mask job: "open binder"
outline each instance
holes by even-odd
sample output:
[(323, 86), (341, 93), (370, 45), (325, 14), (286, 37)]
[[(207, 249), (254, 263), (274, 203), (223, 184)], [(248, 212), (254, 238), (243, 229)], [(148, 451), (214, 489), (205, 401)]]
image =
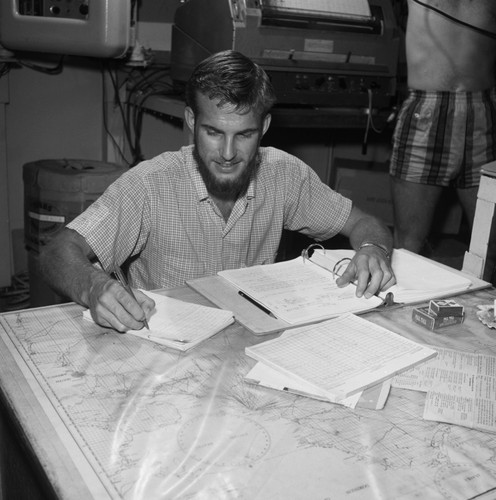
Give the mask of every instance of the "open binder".
[[(396, 277), (397, 283), (385, 291), (381, 292), (377, 295), (384, 300), (389, 292), (393, 295), (395, 303), (406, 304), (413, 304), (466, 292), (466, 291), (490, 286), (489, 283), (450, 267), (403, 249), (395, 249), (392, 254), (391, 264)], [(337, 263), (350, 259), (354, 254), (355, 250), (325, 250), (319, 245), (313, 245), (303, 252), (303, 256), (308, 259), (331, 272), (335, 269)], [(319, 247), (309, 256), (311, 247)]]
[(446, 297), (489, 286), (489, 283), (403, 249), (395, 249), (392, 258), (392, 266), (397, 278), (397, 285), (369, 299), (356, 298), (354, 284), (339, 289), (335, 283), (336, 272), (345, 270), (338, 265), (355, 254), (353, 250), (329, 250), (317, 245), (311, 245), (298, 258), (288, 261), (237, 269), (221, 271), (218, 275), (191, 280), (186, 283), (221, 308), (233, 311), (236, 320), (256, 335), (265, 335), (335, 317), (348, 312), (358, 314), (394, 303), (410, 304), (424, 302), (434, 298)]

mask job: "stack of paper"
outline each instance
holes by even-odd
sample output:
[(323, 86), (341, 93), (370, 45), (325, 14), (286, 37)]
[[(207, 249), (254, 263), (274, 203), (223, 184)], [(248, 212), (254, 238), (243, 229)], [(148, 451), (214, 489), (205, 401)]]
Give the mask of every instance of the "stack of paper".
[(407, 369), (436, 355), (436, 351), (405, 338), (391, 331), (352, 314), (347, 314), (321, 323), (287, 330), (280, 337), (244, 349), (246, 354), (267, 366), (286, 379), (286, 387), (296, 387), (309, 394), (314, 394), (331, 402), (339, 402), (367, 388), (386, 380)]
[(343, 399), (331, 401), (328, 395), (322, 391), (318, 390), (312, 390), (312, 392), (308, 392), (308, 385), (298, 380), (293, 377), (289, 377), (259, 361), (244, 378), (248, 383), (267, 388), (307, 397), (323, 401), (336, 403), (351, 408), (359, 407), (378, 410), (384, 407), (388, 397), (392, 383), (391, 378)]
[[(225, 310), (191, 303), (175, 299), (155, 293), (141, 290), (155, 301), (156, 307), (148, 321), (150, 329), (130, 330), (127, 333), (182, 351), (186, 351), (194, 347), (204, 340), (214, 335), (234, 322), (233, 312)], [(84, 318), (92, 320), (89, 311), (84, 311)]]

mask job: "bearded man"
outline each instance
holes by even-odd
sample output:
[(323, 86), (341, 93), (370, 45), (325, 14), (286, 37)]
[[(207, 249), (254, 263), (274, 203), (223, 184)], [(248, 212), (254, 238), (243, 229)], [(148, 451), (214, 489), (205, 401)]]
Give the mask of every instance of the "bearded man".
[(132, 295), (110, 275), (117, 266), (125, 266), (132, 287), (150, 290), (184, 285), (187, 280), (215, 274), (221, 270), (271, 263), (275, 260), (283, 229), (300, 232), (318, 241), (326, 240), (340, 233), (348, 237), (356, 253), (338, 283), (341, 287), (357, 280), (357, 295), (369, 297), (395, 282), (389, 259), (392, 248), (392, 234), (382, 222), (362, 211), (322, 182), (311, 168), (295, 157), (277, 149), (259, 145), (271, 122), (270, 110), (276, 100), (274, 90), (265, 71), (245, 56), (235, 51), (224, 51), (212, 55), (196, 67), (186, 86), (185, 121), (195, 139), (193, 144), (140, 163), (122, 175), (84, 212), (75, 219), (47, 245), (40, 257), (41, 266), (46, 280), (56, 291), (89, 308), (95, 322), (119, 331), (141, 328), (154, 305), (152, 300), (138, 290)]

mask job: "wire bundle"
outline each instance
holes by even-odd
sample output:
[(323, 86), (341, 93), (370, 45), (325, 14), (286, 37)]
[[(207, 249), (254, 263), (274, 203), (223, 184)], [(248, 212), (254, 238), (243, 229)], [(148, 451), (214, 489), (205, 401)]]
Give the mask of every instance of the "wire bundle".
[[(170, 70), (168, 66), (164, 67), (133, 68), (129, 70), (125, 68), (112, 68), (110, 64), (105, 64), (104, 70), (108, 75), (112, 84), (114, 92), (113, 101), (119, 110), (123, 124), (125, 136), (131, 155), (131, 160), (127, 161), (124, 153), (108, 130), (106, 113), (104, 109), (104, 118), (106, 131), (112, 139), (124, 161), (131, 167), (135, 165), (144, 159), (141, 147), (141, 137), (144, 113), (149, 112), (145, 107), (145, 103), (150, 97), (160, 95), (171, 95), (176, 94), (173, 83), (170, 77)], [(126, 90), (126, 99), (121, 100), (122, 89)], [(104, 94), (104, 102), (107, 100)]]

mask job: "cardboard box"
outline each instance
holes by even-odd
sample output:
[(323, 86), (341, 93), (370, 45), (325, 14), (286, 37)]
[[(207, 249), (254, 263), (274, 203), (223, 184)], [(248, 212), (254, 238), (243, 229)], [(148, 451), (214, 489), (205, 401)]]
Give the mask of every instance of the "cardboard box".
[(464, 319), (464, 315), (462, 316), (453, 316), (439, 317), (429, 314), (429, 308), (427, 305), (426, 307), (414, 308), (412, 312), (412, 320), (416, 323), (432, 331), (442, 328), (454, 325), (463, 323)]
[(431, 300), (429, 303), (429, 314), (433, 316), (439, 317), (458, 316), (464, 316), (464, 307), (452, 299), (443, 299), (441, 300)]

